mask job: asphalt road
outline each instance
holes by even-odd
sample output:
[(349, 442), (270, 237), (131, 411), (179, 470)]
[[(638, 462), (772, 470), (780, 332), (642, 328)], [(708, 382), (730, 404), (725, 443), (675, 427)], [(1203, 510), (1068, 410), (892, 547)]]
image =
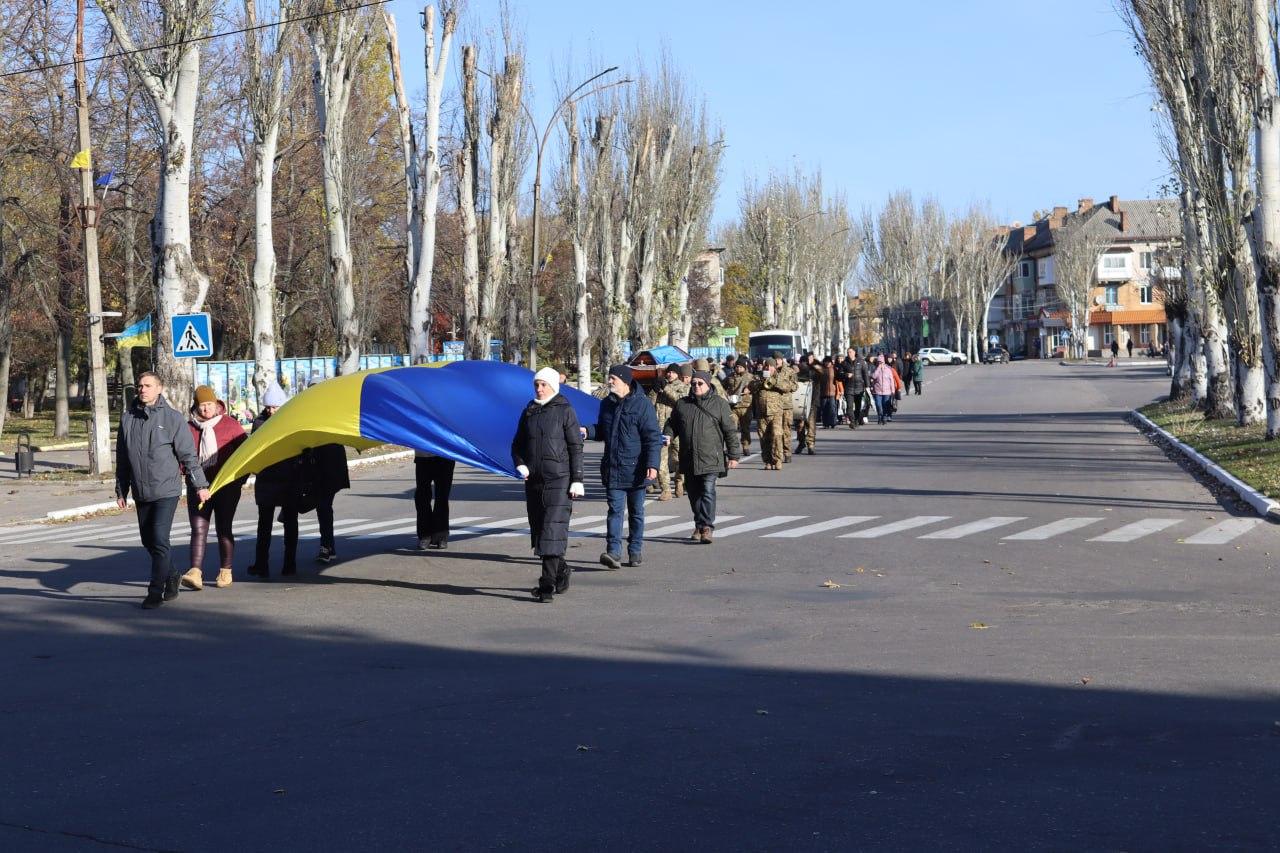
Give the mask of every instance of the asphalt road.
[(548, 606), (529, 598), (538, 568), (518, 530), (523, 494), (517, 483), (460, 471), (452, 515), (472, 519), (445, 553), (412, 551), (411, 464), (364, 469), (338, 501), (340, 563), (283, 581), (188, 593), (155, 613), (139, 610), (147, 570), (127, 517), (0, 532), (0, 848), (7, 850), (551, 849), (882, 850), (923, 849), (1134, 850), (1277, 849), (1280, 741), (1276, 528), (1219, 501), (1125, 422), (1122, 413), (1165, 390), (1159, 366), (1113, 370), (1021, 362), (1005, 366), (929, 369), (924, 398), (908, 398), (892, 426), (819, 432), (818, 452), (772, 474), (755, 457), (720, 485), (721, 531), (712, 547), (689, 544), (686, 502), (654, 503), (644, 566), (613, 573), (592, 570), (602, 542), (590, 534), (605, 512), (596, 487), (576, 509), (573, 589)]

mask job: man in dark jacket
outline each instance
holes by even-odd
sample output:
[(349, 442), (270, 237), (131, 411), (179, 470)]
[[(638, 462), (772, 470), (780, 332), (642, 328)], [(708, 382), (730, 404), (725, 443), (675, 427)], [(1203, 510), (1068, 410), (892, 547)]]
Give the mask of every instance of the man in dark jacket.
[(611, 571), (621, 568), (621, 534), (624, 510), (629, 519), (627, 545), (629, 568), (641, 565), (644, 525), (644, 501), (646, 485), (656, 479), (662, 440), (654, 407), (633, 381), (631, 368), (620, 364), (610, 368), (608, 374), (609, 396), (601, 403), (599, 424), (582, 428), (582, 436), (605, 443), (601, 464), (601, 477), (608, 503), (606, 549), (599, 562)]
[(525, 483), (526, 503), (533, 550), (541, 558), (542, 570), (538, 587), (532, 591), (536, 601), (551, 603), (556, 593), (564, 593), (569, 587), (571, 569), (564, 558), (567, 548), (568, 530), (572, 512), (571, 500), (584, 496), (582, 469), (582, 436), (576, 414), (567, 399), (560, 394), (558, 372), (551, 368), (541, 368), (534, 377), (534, 397), (521, 415), (512, 444), (512, 461)]
[(865, 361), (860, 359), (855, 349), (850, 347), (845, 358), (840, 364), (840, 373), (844, 388), (847, 415), (851, 430), (861, 425), (864, 414), (864, 401), (866, 392), (870, 385), (870, 379)]
[(316, 559), (319, 563), (329, 564), (337, 560), (334, 527), (333, 501), (338, 491), (351, 488), (345, 447), (337, 443), (330, 443), (308, 450), (314, 481), (307, 484), (313, 491), (316, 503), (316, 511), (321, 544)]
[(117, 436), (116, 465), (116, 497), (118, 506), (124, 510), (131, 492), (134, 500), (141, 539), (151, 558), (151, 579), (142, 608), (154, 609), (178, 597), (181, 575), (173, 569), (170, 557), (170, 532), (178, 500), (183, 490), (183, 473), (201, 503), (210, 499), (208, 483), (198, 458), (190, 430), (183, 416), (163, 399), (163, 384), (155, 373), (147, 371), (137, 377), (137, 396), (122, 417)]
[(737, 425), (728, 402), (712, 389), (709, 372), (695, 370), (691, 383), (691, 393), (677, 404), (664, 429), (664, 435), (679, 437), (679, 465), (684, 476), (695, 524), (692, 541), (711, 544), (716, 511), (716, 479), (727, 474), (727, 469), (736, 468), (741, 454)]

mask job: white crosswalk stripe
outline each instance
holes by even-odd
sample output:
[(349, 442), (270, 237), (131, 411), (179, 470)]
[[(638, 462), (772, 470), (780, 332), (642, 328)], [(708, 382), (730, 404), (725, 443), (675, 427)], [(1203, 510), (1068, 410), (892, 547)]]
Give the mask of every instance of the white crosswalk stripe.
[(1018, 533), (1002, 537), (1006, 541), (1034, 541), (1043, 540), (1090, 525), (1103, 520), (1102, 518), (1092, 517), (1070, 517), (1046, 524)]
[[(44, 527), (35, 532), (28, 530), (24, 534), (5, 539), (0, 544), (9, 545), (40, 541), (69, 541), (72, 536), (79, 538), (100, 535), (111, 529), (122, 531), (131, 526), (112, 523), (84, 525), (71, 528), (58, 528)], [(136, 531), (136, 524), (131, 528)]]
[(1236, 519), (1224, 520), (1184, 540), (1184, 544), (1205, 545), (1224, 544), (1252, 529), (1260, 523), (1260, 519)]
[(773, 516), (726, 527), (718, 527), (714, 529), (714, 538), (722, 538), (758, 529), (776, 526), (807, 518), (807, 516), (787, 516)]
[(1147, 519), (1132, 523), (1092, 538), (1087, 541), (1094, 542), (1131, 542), (1179, 523), (1179, 519), (1160, 519)]
[[(683, 534), (688, 535), (693, 532), (693, 523), (691, 517), (678, 523), (656, 528), (651, 530), (647, 529), (645, 533), (646, 538), (656, 537), (675, 534)], [(720, 522), (736, 520), (743, 516), (737, 515), (718, 515), (716, 521)]]
[(906, 519), (842, 535), (838, 538), (877, 538), (947, 520), (952, 516), (915, 516)]
[(456, 528), (451, 525), (450, 539), (472, 538), (510, 530), (518, 530), (529, 522), (526, 515), (501, 520), (490, 524)]
[[(604, 535), (607, 531), (607, 524), (605, 525), (599, 525), (588, 529), (570, 532), (570, 538), (581, 538)], [(650, 515), (646, 513), (645, 520), (647, 525), (651, 523), (670, 520), (677, 517), (669, 515)], [(626, 531), (626, 525), (624, 521), (623, 528), (624, 536)], [(650, 533), (647, 529), (645, 535), (649, 537)], [(528, 535), (528, 530), (524, 530), (524, 535)]]
[(799, 538), (831, 530), (854, 525), (879, 518), (879, 516), (845, 516), (839, 518), (807, 525), (792, 529), (765, 534), (762, 538)]
[(952, 540), (983, 532), (1024, 520), (1027, 517), (1012, 517), (995, 516), (922, 535), (919, 539), (933, 539)]
[[(589, 515), (591, 516), (572, 517), (570, 523), (570, 527), (579, 527), (585, 524), (590, 524), (599, 522), (605, 520), (607, 516), (603, 515)], [(500, 538), (521, 537), (530, 535), (530, 530), (527, 526), (520, 530), (504, 532), (493, 534), (493, 538)]]

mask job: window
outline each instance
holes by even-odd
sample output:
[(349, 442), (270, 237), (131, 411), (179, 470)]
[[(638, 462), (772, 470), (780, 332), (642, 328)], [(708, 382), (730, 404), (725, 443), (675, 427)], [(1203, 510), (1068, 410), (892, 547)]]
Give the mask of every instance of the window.
[(1031, 262), (1025, 260), (1020, 263), (1019, 276), (1022, 278), (1027, 278), (1032, 275), (1031, 266)]
[(1139, 339), (1142, 344), (1150, 344), (1151, 339), (1149, 326), (1143, 325), (1140, 329)]
[(1103, 255), (1103, 269), (1110, 270), (1123, 270), (1127, 268), (1127, 259), (1125, 255), (1111, 254)]
[(1153, 300), (1153, 288), (1150, 282), (1146, 282), (1139, 286), (1139, 290), (1140, 302), (1143, 304), (1151, 304)]
[(1038, 262), (1038, 278), (1043, 281), (1047, 279), (1049, 266), (1048, 259), (1043, 259)]
[(1144, 270), (1148, 270), (1152, 269), (1154, 252), (1148, 251), (1140, 253), (1140, 268)]
[(1105, 295), (1105, 303), (1108, 305), (1115, 305), (1119, 303), (1118, 293), (1119, 287), (1116, 285), (1108, 285), (1104, 287)]
[(1114, 339), (1114, 326), (1106, 325), (1103, 330), (1103, 342), (1104, 346), (1109, 347)]

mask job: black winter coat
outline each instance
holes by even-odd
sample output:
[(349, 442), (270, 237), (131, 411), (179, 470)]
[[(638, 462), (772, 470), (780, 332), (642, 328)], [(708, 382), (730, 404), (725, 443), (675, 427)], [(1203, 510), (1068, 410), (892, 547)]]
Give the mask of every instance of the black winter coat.
[(350, 488), (350, 482), (345, 447), (337, 443), (330, 443), (308, 450), (314, 461), (313, 475), (315, 480), (313, 484), (316, 494), (335, 494), (341, 490)]
[(600, 423), (588, 428), (588, 438), (605, 441), (605, 446), (601, 461), (601, 480), (606, 489), (633, 489), (645, 486), (647, 469), (657, 469), (662, 441), (655, 408), (634, 381), (629, 394), (621, 399), (611, 393), (600, 405)]
[(515, 467), (525, 466), (531, 471), (525, 483), (526, 504), (530, 525), (532, 547), (539, 556), (563, 556), (567, 549), (568, 527), (573, 507), (568, 492), (570, 484), (583, 482), (582, 455), (583, 442), (576, 414), (566, 398), (559, 394), (543, 405), (531, 401), (521, 415), (512, 444), (512, 457)]
[(726, 459), (738, 459), (742, 453), (737, 422), (727, 401), (711, 388), (701, 397), (691, 394), (679, 401), (667, 422), (663, 433), (679, 437), (679, 470), (685, 476), (696, 476), (712, 473), (727, 474)]
[(870, 379), (865, 362), (861, 361), (855, 362), (847, 357), (839, 364), (839, 370), (844, 387), (844, 391), (847, 396), (855, 396), (861, 394), (870, 387)]
[[(256, 505), (262, 507), (295, 507), (299, 501), (303, 478), (302, 461), (301, 456), (294, 456), (276, 463), (264, 469), (256, 475), (254, 490)], [(252, 428), (255, 432), (270, 417), (261, 413), (253, 422)]]

